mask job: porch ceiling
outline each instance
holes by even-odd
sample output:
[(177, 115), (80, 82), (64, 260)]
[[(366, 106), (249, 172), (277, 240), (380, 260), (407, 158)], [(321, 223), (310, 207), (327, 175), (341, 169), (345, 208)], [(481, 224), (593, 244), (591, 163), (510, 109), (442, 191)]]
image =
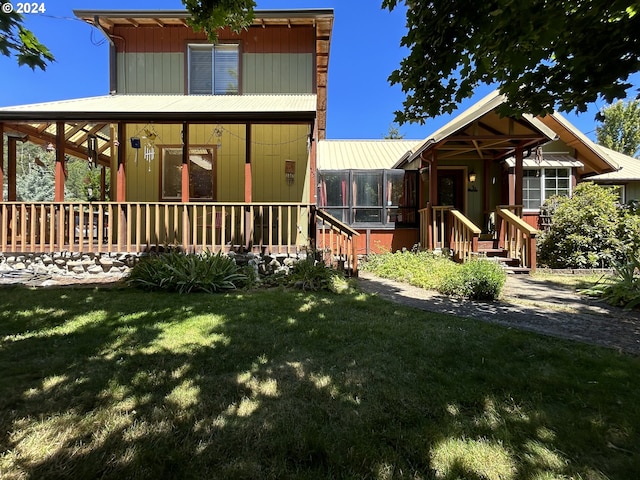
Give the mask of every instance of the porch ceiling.
[(436, 131), (429, 137), (409, 156), (402, 159), (396, 163), (395, 168), (400, 167), (418, 158), (429, 161), (434, 158), (450, 161), (464, 161), (475, 160), (498, 161), (514, 155), (517, 148), (525, 150), (547, 142), (556, 138), (556, 134), (538, 119), (525, 114), (518, 118), (500, 116), (497, 112), (498, 108), (506, 99), (496, 91), (487, 96)]

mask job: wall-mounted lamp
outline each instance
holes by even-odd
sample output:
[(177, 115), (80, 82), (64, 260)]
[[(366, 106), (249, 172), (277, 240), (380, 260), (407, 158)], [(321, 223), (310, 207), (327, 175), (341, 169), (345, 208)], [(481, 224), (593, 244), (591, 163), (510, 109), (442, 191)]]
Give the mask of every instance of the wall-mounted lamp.
[(468, 180), (470, 184), (470, 185), (468, 189), (469, 192), (477, 192), (477, 188), (475, 185), (475, 183), (477, 176), (474, 170), (472, 169), (468, 174)]

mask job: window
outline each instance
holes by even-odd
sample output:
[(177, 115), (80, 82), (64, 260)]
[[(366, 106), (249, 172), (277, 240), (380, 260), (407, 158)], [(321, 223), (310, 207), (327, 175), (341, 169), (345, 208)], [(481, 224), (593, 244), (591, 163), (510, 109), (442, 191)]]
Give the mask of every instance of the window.
[(189, 56), (188, 77), (189, 94), (196, 95), (234, 95), (239, 93), (239, 44), (233, 44), (203, 45), (197, 44), (188, 46)]
[(528, 169), (523, 171), (523, 205), (524, 209), (531, 209), (535, 210), (539, 209), (546, 199), (558, 195), (568, 196), (571, 192), (571, 173), (569, 168), (544, 168), (540, 169)]
[[(216, 149), (191, 148), (189, 152), (189, 167), (190, 199), (197, 200), (215, 200), (215, 165)], [(182, 196), (182, 148), (162, 148), (162, 198), (166, 200), (181, 200)]]
[(417, 172), (400, 170), (379, 170), (363, 171), (345, 170), (343, 171), (327, 171), (319, 172), (320, 181), (319, 204), (330, 214), (345, 223), (356, 226), (392, 227), (397, 224), (413, 225), (416, 221), (417, 215), (417, 192), (418, 176)]

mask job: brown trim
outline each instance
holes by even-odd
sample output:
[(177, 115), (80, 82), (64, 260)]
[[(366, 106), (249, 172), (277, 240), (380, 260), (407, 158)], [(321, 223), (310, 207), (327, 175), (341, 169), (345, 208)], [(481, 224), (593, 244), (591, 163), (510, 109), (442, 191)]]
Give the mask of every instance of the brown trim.
[(54, 201), (59, 202), (64, 202), (65, 170), (65, 126), (64, 122), (56, 122), (56, 151), (55, 174)]
[(4, 123), (0, 123), (0, 204), (4, 201), (4, 145)]
[(126, 148), (125, 144), (126, 140), (126, 123), (118, 123), (118, 138), (119, 144), (117, 148), (117, 169), (116, 192), (116, 202), (126, 202), (126, 172), (125, 168), (126, 158)]
[(246, 126), (245, 151), (246, 155), (245, 159), (244, 182), (244, 201), (249, 204), (252, 200), (252, 177), (251, 162), (252, 150), (251, 146), (252, 136), (252, 124), (247, 122)]
[(183, 142), (182, 149), (181, 184), (181, 200), (184, 204), (189, 202), (190, 191), (189, 158), (189, 123), (184, 121), (182, 129), (182, 138)]
[(17, 139), (9, 136), (7, 144), (7, 153), (8, 157), (7, 162), (7, 178), (8, 184), (7, 201), (17, 201), (16, 183), (17, 171), (16, 165), (17, 161)]
[(515, 153), (515, 166), (514, 170), (515, 174), (515, 184), (514, 186), (515, 190), (514, 195), (515, 201), (514, 205), (522, 205), (523, 197), (523, 150), (521, 147), (517, 147)]

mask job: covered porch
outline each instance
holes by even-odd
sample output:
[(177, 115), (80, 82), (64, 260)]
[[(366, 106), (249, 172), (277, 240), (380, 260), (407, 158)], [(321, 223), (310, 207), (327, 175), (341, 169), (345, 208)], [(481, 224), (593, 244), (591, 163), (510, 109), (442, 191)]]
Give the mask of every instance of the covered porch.
[[(0, 162), (0, 181), (7, 180), (0, 199), (0, 251), (4, 253), (35, 252), (114, 252), (137, 253), (176, 247), (190, 252), (209, 251), (249, 251), (278, 254), (296, 254), (316, 245), (316, 216), (311, 185), (315, 184), (316, 95), (253, 95), (247, 96), (113, 95), (109, 96), (0, 109), (0, 132), (2, 152), (6, 144), (7, 158)], [(16, 144), (28, 141), (55, 151), (54, 180), (55, 187), (52, 201), (38, 202), (17, 198)], [(65, 166), (68, 155), (84, 158), (102, 171), (111, 170), (110, 201), (80, 202), (65, 199)], [(99, 198), (105, 200), (105, 174)]]
[[(429, 250), (449, 249), (456, 260), (463, 261), (479, 256), (503, 255), (509, 265), (532, 271), (536, 266), (536, 240), (537, 230), (522, 219), (524, 177), (523, 158), (541, 155), (541, 145), (555, 139), (556, 134), (536, 118), (526, 115), (517, 118), (502, 116), (499, 109), (505, 99), (494, 92), (457, 117), (425, 140), (416, 150), (397, 163), (396, 167), (419, 170), (420, 174), (420, 244)], [(508, 158), (512, 160), (512, 167), (507, 163)]]

